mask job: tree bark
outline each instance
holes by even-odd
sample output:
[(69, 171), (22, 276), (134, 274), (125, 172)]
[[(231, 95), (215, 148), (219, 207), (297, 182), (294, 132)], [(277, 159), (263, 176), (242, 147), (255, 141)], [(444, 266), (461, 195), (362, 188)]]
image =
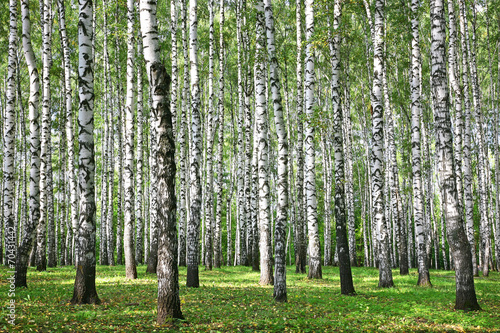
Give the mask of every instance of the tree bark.
[(315, 128), (313, 124), (314, 108), (314, 96), (315, 74), (314, 69), (315, 65), (314, 60), (314, 50), (312, 46), (312, 37), (314, 33), (314, 0), (305, 0), (305, 7), (306, 37), (307, 44), (306, 49), (306, 57), (305, 61), (306, 65), (305, 82), (305, 110), (306, 118), (304, 132), (305, 157), (306, 157), (304, 173), (305, 177), (304, 187), (306, 199), (306, 218), (308, 226), (309, 248), (308, 247), (309, 261), (309, 269), (308, 278), (322, 278), (320, 245), (317, 216), (317, 205), (315, 175), (315, 145), (314, 136)]
[(126, 140), (125, 145), (124, 185), (125, 201), (124, 236), (125, 265), (126, 275), (126, 279), (136, 279), (137, 275), (134, 246), (134, 230), (133, 226), (134, 222), (134, 172), (133, 168), (134, 160), (134, 109), (134, 91), (135, 87), (134, 72), (134, 58), (135, 54), (134, 35), (134, 10), (135, 8), (133, 0), (127, 0), (127, 89), (125, 109), (125, 136)]
[(175, 190), (175, 176), (176, 172), (175, 157), (175, 147), (171, 113), (168, 99), (170, 79), (164, 66), (160, 61), (160, 49), (158, 43), (158, 38), (156, 18), (156, 2), (141, 0), (140, 5), (140, 19), (144, 50), (144, 56), (152, 93), (152, 114), (157, 134), (156, 140), (151, 144), (157, 146), (157, 154), (158, 210), (159, 241), (158, 248), (158, 292), (157, 323), (161, 325), (170, 319), (183, 318), (180, 306), (177, 257), (176, 201)]
[(439, 172), (442, 180), (441, 193), (443, 201), (443, 210), (446, 221), (448, 240), (454, 263), (456, 283), (456, 295), (455, 310), (479, 310), (480, 308), (476, 298), (469, 244), (464, 229), (458, 203), (453, 153), (453, 143), (449, 111), (448, 90), (446, 74), (445, 53), (445, 31), (444, 8), (442, 0), (431, 0), (431, 73), (433, 105), (436, 130), (436, 151), (438, 159)]
[(304, 174), (303, 129), (303, 90), (302, 35), (302, 20), (301, 16), (302, 8), (302, 1), (296, 0), (296, 35), (297, 45), (296, 74), (297, 92), (296, 96), (297, 130), (297, 144), (296, 148), (297, 154), (297, 163), (296, 188), (297, 217), (294, 232), (295, 259), (296, 273), (306, 273), (306, 242), (304, 232), (304, 195)]
[(379, 269), (379, 287), (394, 287), (392, 273), (389, 262), (389, 241), (387, 233), (385, 220), (384, 201), (383, 142), (384, 144), (383, 121), (382, 86), (383, 57), (384, 43), (382, 38), (384, 35), (384, 19), (385, 17), (383, 0), (376, 0), (375, 5), (374, 34), (373, 38), (374, 44), (373, 86), (371, 95), (372, 109), (373, 114), (372, 119), (373, 124), (372, 129), (373, 146), (372, 153), (372, 164), (373, 162), (372, 178), (373, 216), (377, 231), (377, 253)]
[(255, 121), (256, 131), (257, 165), (258, 181), (256, 185), (258, 186), (258, 214), (260, 263), (261, 269), (259, 284), (263, 285), (273, 285), (272, 260), (272, 255), (269, 250), (271, 242), (270, 235), (271, 222), (270, 211), (269, 161), (268, 148), (268, 119), (266, 99), (265, 33), (265, 25), (264, 6), (263, 1), (259, 1), (255, 4), (256, 8), (256, 38), (255, 61), (254, 69), (255, 73)]
[[(350, 249), (347, 234), (347, 227), (344, 180), (344, 154), (342, 124), (343, 126), (343, 117), (340, 100), (339, 82), (340, 70), (340, 35), (341, 5), (340, 0), (335, 0), (333, 7), (333, 37), (329, 29), (329, 43), (332, 72), (331, 88), (332, 98), (333, 130), (333, 146), (335, 157), (335, 193), (334, 195), (335, 205), (336, 237), (339, 266), (339, 271), (341, 287), (341, 294), (346, 295), (355, 295), (352, 277)], [(329, 19), (327, 24), (330, 25)], [(324, 222), (329, 224), (329, 221)]]
[(198, 26), (197, 15), (197, 0), (191, 0), (189, 5), (190, 39), (190, 62), (191, 66), (190, 70), (191, 78), (191, 126), (192, 138), (190, 176), (190, 183), (191, 215), (188, 223), (187, 238), (187, 287), (199, 287), (199, 277), (198, 273), (199, 257), (199, 243), (201, 212), (201, 196), (202, 192), (200, 174), (201, 140), (201, 123), (199, 107), (200, 103), (200, 95), (198, 69), (198, 39), (197, 30)]
[[(30, 151), (31, 159), (29, 192), (30, 190), (29, 217), (24, 226), (21, 242), (17, 250), (16, 259), (16, 269), (15, 284), (17, 288), (22, 287), (27, 287), (27, 278), (26, 280), (29, 253), (31, 249), (35, 227), (40, 217), (40, 213), (39, 209), (40, 203), (40, 190), (39, 186), (40, 174), (40, 137), (39, 114), (38, 110), (40, 89), (39, 76), (36, 64), (36, 60), (31, 41), (31, 25), (28, 0), (23, 0), (21, 5), (22, 15), (22, 40), (25, 58), (29, 73), (30, 79), (29, 113), (30, 127)], [(8, 249), (9, 242), (5, 246)]]
[(417, 286), (431, 286), (427, 257), (425, 232), (423, 210), (423, 195), (421, 171), (421, 159), (420, 120), (422, 113), (420, 90), (420, 81), (419, 64), (421, 60), (419, 41), (419, 25), (418, 14), (419, 0), (412, 0), (411, 8), (412, 12), (412, 17), (411, 21), (412, 29), (412, 61), (411, 66), (412, 70), (411, 77), (411, 108), (412, 116), (411, 120), (412, 134), (412, 154), (413, 206), (416, 240), (417, 249), (418, 277)]
[(276, 301), (283, 302), (287, 301), (286, 278), (286, 230), (288, 211), (288, 135), (284, 119), (281, 93), (280, 91), (281, 87), (278, 70), (279, 66), (276, 54), (275, 35), (274, 20), (271, 0), (264, 0), (264, 6), (266, 23), (267, 43), (270, 71), (270, 79), (271, 89), (274, 111), (275, 126), (278, 140), (278, 170), (277, 189), (278, 193), (277, 204), (277, 212), (274, 241), (275, 247), (275, 271), (274, 292), (273, 296)]
[(93, 22), (93, 11), (92, 0), (79, 0), (79, 22), (78, 26), (79, 58), (78, 74), (79, 90), (79, 145), (80, 149), (79, 156), (79, 170), (80, 216), (76, 239), (76, 249), (78, 249), (76, 265), (77, 269), (72, 300), (71, 304), (99, 304), (100, 300), (97, 294), (95, 283), (96, 269), (95, 246), (95, 236), (96, 228), (95, 217), (96, 213), (94, 176), (95, 164), (94, 139), (93, 135), (94, 127), (94, 61), (92, 43), (94, 38), (92, 26)]

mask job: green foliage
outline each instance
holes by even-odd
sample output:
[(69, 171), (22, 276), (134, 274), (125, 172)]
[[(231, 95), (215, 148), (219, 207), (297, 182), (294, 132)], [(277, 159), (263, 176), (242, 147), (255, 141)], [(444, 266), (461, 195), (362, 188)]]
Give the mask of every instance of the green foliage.
[[(496, 332), (500, 326), (500, 319), (497, 314), (500, 310), (500, 274), (492, 271), (489, 278), (476, 278), (476, 292), (483, 311), (467, 313), (453, 310), (455, 293), (454, 272), (430, 270), (434, 288), (420, 288), (416, 286), (417, 270), (411, 270), (409, 276), (401, 276), (394, 270), (395, 288), (385, 289), (377, 288), (378, 270), (373, 268), (353, 268), (354, 282), (358, 295), (354, 297), (341, 296), (339, 279), (337, 267), (323, 267), (324, 280), (309, 280), (304, 275), (294, 274), (294, 267), (287, 267), (288, 302), (283, 304), (275, 303), (272, 298), (272, 286), (262, 286), (258, 284), (259, 274), (248, 267), (225, 267), (211, 271), (200, 270), (200, 288), (187, 288), (183, 285), (186, 277), (186, 268), (180, 268), (180, 294), (183, 314), (187, 320), (174, 323), (171, 331), (222, 332), (232, 331), (249, 332), (259, 331), (274, 332), (292, 331), (309, 332), (329, 332), (336, 331), (359, 332), (366, 331), (407, 332), (411, 331), (430, 332), (456, 331), (479, 332)], [(138, 266), (139, 276), (138, 280), (125, 280), (124, 266), (111, 267), (98, 265), (96, 283), (99, 296), (103, 303), (97, 306), (91, 305), (75, 306), (68, 304), (72, 294), (75, 273), (73, 267), (54, 268), (44, 272), (37, 272), (31, 267), (28, 272), (28, 281), (30, 288), (16, 291), (16, 325), (13, 330), (3, 321), (0, 325), (0, 331), (19, 332), (145, 332), (164, 331), (165, 327), (156, 326), (156, 300), (157, 292), (156, 277), (144, 274), (145, 266)], [(1, 266), (2, 276), (6, 276), (6, 268)], [(2, 290), (6, 289), (6, 283), (2, 280)], [(7, 310), (3, 307), (2, 318)]]

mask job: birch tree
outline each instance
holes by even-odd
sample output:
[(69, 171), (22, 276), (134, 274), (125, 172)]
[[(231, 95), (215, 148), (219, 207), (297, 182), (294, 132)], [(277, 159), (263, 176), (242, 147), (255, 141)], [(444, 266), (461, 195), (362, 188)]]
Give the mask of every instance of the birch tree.
[(156, 1), (140, 0), (140, 20), (144, 49), (144, 56), (152, 93), (152, 102), (151, 109), (157, 136), (153, 144), (157, 146), (157, 158), (158, 166), (157, 170), (158, 192), (158, 224), (159, 228), (158, 241), (158, 292), (157, 323), (162, 324), (169, 319), (178, 318), (183, 318), (180, 306), (177, 259), (176, 201), (175, 192), (175, 175), (176, 171), (175, 158), (175, 147), (171, 113), (168, 98), (170, 78), (164, 66), (161, 62), (156, 19)]
[(314, 33), (314, 0), (305, 0), (306, 43), (307, 41), (305, 64), (306, 69), (305, 76), (305, 110), (306, 118), (304, 132), (305, 159), (304, 174), (304, 185), (306, 208), (306, 218), (308, 225), (309, 249), (308, 247), (309, 263), (308, 278), (322, 278), (321, 259), (319, 233), (317, 214), (317, 205), (315, 175), (315, 144), (314, 140), (315, 130), (313, 122), (315, 99), (314, 93), (315, 77), (314, 66), (315, 68), (314, 55), (314, 50), (312, 44), (312, 37)]
[(78, 78), (79, 86), (79, 115), (78, 119), (79, 129), (79, 168), (80, 216), (77, 230), (75, 247), (78, 251), (76, 258), (76, 276), (71, 304), (99, 304), (100, 300), (97, 294), (95, 283), (96, 269), (95, 246), (95, 237), (96, 227), (95, 218), (96, 212), (94, 176), (95, 164), (94, 139), (93, 135), (94, 125), (94, 59), (92, 45), (94, 37), (93, 32), (93, 11), (92, 0), (79, 0), (78, 42), (79, 46)]
[(256, 43), (254, 73), (255, 77), (254, 81), (255, 87), (255, 115), (257, 159), (258, 187), (258, 214), (259, 236), (260, 267), (261, 271), (259, 283), (263, 285), (269, 284), (273, 285), (272, 261), (272, 253), (269, 252), (271, 242), (270, 235), (270, 192), (269, 181), (268, 130), (268, 118), (266, 101), (265, 48), (265, 27), (264, 4), (262, 0), (255, 3), (256, 11)]
[(144, 261), (144, 254), (146, 246), (144, 246), (145, 242), (147, 239), (147, 229), (145, 226), (143, 215), (143, 208), (145, 201), (143, 195), (143, 164), (144, 156), (143, 143), (144, 139), (143, 98), (143, 65), (142, 67), (143, 49), (142, 40), (139, 35), (137, 42), (137, 107), (136, 111), (137, 115), (137, 146), (136, 169), (135, 216), (136, 226), (136, 249), (135, 262), (142, 264)]
[(303, 123), (302, 119), (303, 111), (303, 88), (302, 37), (302, 17), (301, 13), (302, 9), (302, 1), (296, 0), (296, 35), (297, 45), (296, 74), (297, 92), (296, 96), (297, 130), (297, 144), (296, 148), (297, 154), (297, 166), (296, 187), (297, 199), (296, 197), (297, 207), (297, 215), (296, 224), (294, 230), (295, 252), (296, 273), (306, 273), (306, 243), (304, 231), (304, 200), (303, 196), (304, 180), (304, 174), (303, 131)]
[(198, 27), (197, 10), (197, 0), (191, 0), (189, 7), (190, 39), (190, 44), (191, 108), (191, 131), (192, 141), (191, 145), (190, 176), (190, 197), (191, 201), (190, 212), (190, 219), (188, 223), (187, 238), (187, 287), (199, 287), (199, 277), (198, 273), (199, 255), (199, 242), (201, 211), (201, 185), (200, 172), (201, 150), (201, 123), (199, 107), (200, 103), (199, 74), (198, 76), (198, 38), (197, 31)]
[(453, 153), (453, 142), (449, 110), (448, 89), (446, 73), (445, 52), (445, 30), (444, 9), (443, 0), (431, 0), (431, 75), (433, 107), (436, 130), (436, 151), (440, 177), (442, 182), (441, 189), (441, 195), (447, 230), (448, 240), (455, 267), (456, 293), (455, 310), (479, 310), (480, 306), (477, 301), (474, 284), (470, 249), (463, 225), (462, 218), (458, 203)]
[(29, 208), (30, 206), (29, 216), (24, 226), (22, 234), (21, 242), (17, 250), (16, 259), (16, 276), (15, 284), (17, 288), (22, 287), (27, 287), (27, 281), (26, 281), (29, 252), (32, 246), (34, 230), (39, 219), (40, 193), (39, 183), (40, 177), (40, 137), (39, 114), (38, 110), (40, 89), (39, 76), (38, 70), (36, 64), (36, 60), (31, 41), (31, 24), (28, 0), (23, 0), (21, 4), (22, 18), (22, 39), (24, 54), (29, 73), (30, 79), (29, 113), (30, 127), (30, 153), (31, 157), (30, 174), (30, 183), (29, 187), (30, 195)]
[(134, 230), (133, 226), (134, 220), (134, 186), (133, 181), (134, 177), (133, 172), (134, 156), (133, 158), (134, 142), (134, 128), (133, 124), (134, 112), (134, 90), (135, 86), (134, 73), (134, 58), (135, 52), (134, 37), (134, 10), (135, 8), (133, 0), (127, 0), (127, 89), (125, 109), (125, 134), (126, 139), (125, 152), (124, 179), (125, 205), (124, 234), (124, 245), (125, 255), (126, 277), (129, 279), (136, 279), (137, 275), (135, 259), (134, 242)]
[(275, 243), (275, 271), (274, 292), (273, 296), (276, 301), (283, 302), (287, 301), (286, 278), (286, 228), (288, 213), (288, 135), (283, 113), (282, 99), (280, 91), (281, 87), (278, 69), (279, 69), (278, 59), (276, 55), (275, 34), (273, 11), (271, 0), (264, 0), (264, 4), (267, 39), (267, 44), (270, 72), (270, 80), (276, 130), (278, 141), (278, 170), (277, 189), (278, 193), (277, 204), (277, 212), (274, 241)]
[(384, 205), (384, 178), (383, 149), (384, 141), (383, 118), (382, 87), (382, 80), (384, 49), (384, 44), (383, 40), (384, 32), (384, 22), (385, 16), (383, 0), (375, 0), (375, 16), (373, 28), (373, 46), (374, 52), (373, 73), (373, 85), (371, 94), (372, 120), (372, 135), (373, 145), (371, 157), (372, 166), (372, 179), (373, 221), (376, 227), (377, 237), (376, 241), (379, 270), (379, 287), (393, 287), (392, 273), (389, 263), (389, 249), (388, 245), (389, 241), (386, 228)]
[[(330, 56), (332, 68), (332, 77), (331, 84), (333, 123), (333, 147), (335, 155), (335, 208), (336, 236), (339, 267), (339, 272), (341, 284), (341, 294), (347, 295), (351, 295), (355, 294), (352, 278), (350, 252), (347, 234), (347, 225), (344, 180), (344, 154), (342, 124), (343, 126), (343, 117), (340, 100), (339, 82), (340, 76), (340, 35), (341, 5), (340, 0), (335, 0), (333, 7), (333, 34), (329, 31), (329, 40)], [(329, 221), (324, 222), (329, 224)], [(330, 24), (328, 19), (328, 26)]]
[(224, 72), (225, 68), (224, 63), (225, 59), (224, 32), (224, 27), (225, 19), (224, 12), (225, 8), (224, 4), (224, 0), (220, 0), (219, 27), (220, 32), (219, 37), (219, 90), (218, 113), (217, 121), (218, 131), (218, 140), (216, 160), (216, 168), (217, 178), (214, 191), (215, 193), (217, 203), (215, 216), (214, 237), (214, 268), (221, 268), (222, 256), (221, 234), (222, 230), (222, 214), (223, 200), (222, 195), (223, 173), (223, 156), (224, 134), (224, 99), (225, 95), (224, 86), (225, 82), (224, 77)]
[(214, 126), (214, 73), (214, 0), (208, 0), (209, 18), (209, 58), (208, 97), (207, 120), (206, 138), (207, 136), (206, 157), (206, 171), (207, 179), (205, 191), (205, 208), (206, 212), (205, 227), (205, 247), (204, 262), (206, 270), (212, 270), (213, 248), (213, 232), (212, 228), (213, 224), (213, 210), (214, 206), (213, 195), (213, 185), (214, 181), (213, 174), (213, 158)]
[(411, 45), (412, 49), (411, 78), (411, 108), (412, 116), (411, 120), (412, 128), (412, 168), (413, 190), (413, 207), (417, 250), (418, 278), (417, 285), (422, 286), (431, 286), (427, 257), (425, 235), (423, 212), (423, 193), (421, 172), (420, 127), (420, 120), (422, 112), (420, 97), (420, 74), (419, 69), (420, 65), (419, 26), (418, 14), (419, 0), (413, 0), (411, 4), (412, 16), (411, 24), (412, 28), (412, 41)]

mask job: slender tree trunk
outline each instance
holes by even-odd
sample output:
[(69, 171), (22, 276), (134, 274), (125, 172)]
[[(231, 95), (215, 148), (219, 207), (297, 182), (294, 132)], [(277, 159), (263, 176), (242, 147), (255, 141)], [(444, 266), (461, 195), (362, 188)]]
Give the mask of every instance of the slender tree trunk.
[(354, 185), (353, 172), (353, 163), (352, 132), (350, 94), (349, 59), (349, 52), (346, 56), (345, 67), (343, 73), (345, 77), (345, 88), (344, 86), (345, 97), (343, 116), (343, 133), (345, 164), (346, 179), (345, 188), (348, 230), (349, 244), (349, 253), (351, 266), (358, 266), (357, 259), (356, 241), (355, 228)]
[(120, 42), (118, 30), (118, 19), (120, 6), (117, 2), (115, 13), (115, 59), (116, 81), (116, 94), (115, 96), (117, 117), (116, 130), (118, 152), (117, 156), (118, 164), (118, 177), (117, 200), (117, 212), (116, 235), (116, 250), (117, 254), (116, 263), (119, 265), (123, 265), (124, 240), (124, 189), (124, 175), (123, 156), (124, 152), (123, 137), (124, 132), (123, 119), (124, 118), (122, 105), (123, 87), (121, 79), (121, 65), (119, 59), (120, 49)]
[(224, 0), (220, 0), (220, 18), (219, 53), (219, 91), (218, 114), (217, 122), (218, 126), (218, 140), (216, 161), (217, 177), (215, 188), (215, 193), (217, 205), (216, 208), (215, 227), (214, 232), (214, 268), (221, 268), (222, 256), (221, 236), (222, 230), (222, 212), (223, 200), (222, 195), (223, 173), (223, 156), (224, 134), (224, 68), (225, 53), (224, 46), (224, 39), (223, 35), (224, 29)]
[(213, 174), (213, 155), (214, 129), (214, 118), (215, 114), (214, 107), (214, 89), (213, 87), (214, 75), (214, 5), (214, 0), (208, 0), (209, 18), (209, 64), (208, 93), (207, 124), (206, 141), (207, 139), (206, 154), (206, 175), (207, 179), (205, 191), (205, 213), (205, 231), (204, 264), (206, 270), (212, 270), (213, 248), (213, 218), (214, 214), (213, 185), (214, 181)]
[(80, 204), (80, 216), (77, 234), (77, 265), (72, 304), (99, 304), (100, 301), (96, 291), (95, 280), (96, 271), (95, 244), (95, 233), (96, 229), (95, 218), (96, 212), (94, 175), (95, 165), (94, 140), (93, 136), (94, 126), (94, 66), (92, 44), (94, 38), (92, 26), (93, 22), (93, 11), (92, 0), (79, 0), (79, 22), (78, 26), (79, 38), (79, 49), (80, 53), (78, 71), (79, 93), (79, 145), (80, 149), (79, 156), (79, 182)]
[(272, 260), (272, 254), (269, 250), (271, 242), (270, 233), (271, 224), (270, 209), (269, 165), (268, 144), (268, 118), (266, 101), (265, 46), (265, 26), (264, 5), (263, 1), (259, 1), (255, 4), (257, 13), (256, 22), (256, 39), (255, 62), (255, 117), (257, 158), (258, 164), (257, 168), (258, 178), (258, 183), (253, 185), (258, 185), (258, 209), (259, 239), (260, 261), (261, 271), (259, 283), (263, 285), (269, 284), (273, 285)]
[(303, 196), (304, 180), (304, 163), (303, 140), (304, 131), (303, 130), (303, 90), (302, 35), (302, 20), (301, 16), (302, 8), (302, 1), (296, 0), (296, 29), (297, 51), (296, 67), (297, 95), (296, 105), (297, 121), (297, 144), (296, 148), (297, 152), (297, 176), (296, 174), (297, 215), (296, 224), (294, 229), (295, 251), (295, 257), (296, 273), (306, 273), (306, 242), (304, 232), (304, 200)]
[(175, 176), (176, 172), (175, 157), (175, 147), (171, 113), (168, 98), (170, 78), (160, 59), (156, 18), (156, 2), (141, 0), (140, 5), (140, 19), (144, 50), (144, 56), (152, 93), (152, 101), (151, 110), (157, 134), (156, 140), (151, 143), (157, 147), (157, 157), (158, 166), (157, 170), (158, 192), (157, 204), (159, 233), (158, 256), (158, 292), (157, 323), (162, 324), (169, 320), (176, 318), (183, 318), (180, 306), (177, 257), (176, 201), (175, 190)]
[[(483, 121), (481, 93), (478, 80), (476, 56), (476, 11), (477, 3), (475, 0), (472, 6), (473, 13), (472, 30), (472, 46), (467, 46), (467, 56), (470, 69), (471, 83), (473, 95), (474, 111), (474, 115), (477, 127), (476, 132), (476, 142), (479, 147), (478, 156), (478, 183), (480, 222), (480, 250), (482, 261), (482, 272), (483, 276), (489, 276), (489, 269), (491, 233), (489, 220), (488, 193), (487, 194), (488, 186), (488, 148), (485, 143), (485, 131)], [(461, 0), (462, 13), (465, 21), (468, 10), (466, 6), (462, 5), (465, 1)], [(467, 23), (465, 26), (466, 42), (469, 41)]]
[(306, 118), (304, 132), (304, 140), (306, 161), (304, 170), (305, 178), (304, 186), (306, 199), (306, 218), (308, 226), (309, 248), (308, 247), (309, 263), (309, 269), (308, 278), (322, 278), (320, 245), (317, 216), (317, 205), (315, 177), (315, 147), (314, 134), (315, 130), (312, 119), (314, 115), (314, 87), (315, 83), (314, 60), (314, 50), (312, 46), (312, 37), (314, 33), (314, 0), (305, 0), (306, 41), (307, 41), (306, 51), (305, 96), (305, 110)]
[(114, 99), (110, 97), (113, 96), (113, 87), (110, 76), (109, 54), (107, 46), (107, 37), (108, 33), (107, 19), (108, 1), (104, 0), (103, 6), (105, 11), (104, 15), (104, 63), (106, 76), (105, 79), (105, 95), (108, 96), (109, 108), (105, 111), (109, 114), (107, 115), (108, 127), (108, 143), (107, 147), (108, 151), (107, 155), (108, 157), (108, 191), (107, 206), (108, 204), (107, 223), (108, 264), (111, 266), (115, 266), (115, 259), (114, 255), (116, 242), (113, 219), (114, 221), (114, 186), (115, 177), (114, 162), (114, 137), (115, 133), (114, 126), (113, 111), (115, 107), (113, 104)]
[[(153, 274), (157, 274), (158, 254), (158, 227), (159, 229), (158, 214), (159, 209), (158, 206), (158, 180), (157, 176), (158, 172), (157, 153), (157, 146), (155, 143), (157, 140), (157, 134), (155, 124), (155, 119), (152, 113), (150, 113), (150, 167), (150, 182), (151, 186), (150, 191), (150, 252), (148, 259), (146, 273)], [(150, 96), (154, 92), (150, 86)], [(150, 106), (152, 101), (152, 95), (150, 98)], [(145, 46), (143, 36), (143, 45)]]
[[(335, 207), (336, 237), (339, 266), (339, 271), (341, 286), (341, 294), (347, 295), (351, 295), (355, 294), (352, 277), (351, 266), (351, 260), (349, 244), (347, 233), (347, 226), (345, 196), (344, 177), (344, 151), (342, 133), (343, 117), (340, 100), (339, 82), (340, 66), (340, 33), (339, 29), (342, 10), (340, 0), (335, 0), (333, 8), (333, 37), (329, 30), (329, 40), (330, 56), (332, 68), (332, 77), (331, 84), (332, 102), (333, 124), (333, 147), (335, 154)], [(324, 222), (329, 224), (329, 221)], [(328, 19), (328, 26), (330, 24)]]
[[(467, 21), (463, 14), (460, 14), (460, 25), (461, 45), (463, 54), (462, 57), (462, 71), (463, 92), (465, 115), (465, 121), (463, 149), (463, 165), (464, 183), (465, 213), (466, 231), (468, 240), (470, 245), (473, 270), (473, 273), (476, 277), (478, 273), (476, 262), (476, 253), (474, 235), (473, 216), (474, 206), (472, 186), (471, 153), (471, 117), (469, 91), (469, 84), (467, 52), (468, 49), (466, 29)], [(462, 13), (464, 5), (463, 1), (459, 1), (461, 13)]]
[(134, 66), (135, 49), (134, 40), (134, 21), (135, 17), (134, 10), (135, 8), (133, 0), (127, 0), (127, 89), (125, 109), (125, 136), (126, 140), (125, 145), (124, 185), (125, 201), (124, 238), (126, 279), (136, 279), (137, 275), (135, 259), (134, 242), (134, 230), (133, 226), (134, 222), (134, 186), (133, 182), (134, 178), (134, 172), (133, 168), (134, 160), (134, 109), (134, 91), (135, 87)]
[(180, 164), (180, 190), (179, 225), (179, 266), (186, 266), (186, 226), (188, 214), (187, 208), (189, 205), (188, 196), (189, 198), (188, 183), (187, 179), (188, 175), (189, 155), (187, 142), (189, 141), (189, 137), (187, 121), (188, 117), (189, 75), (189, 60), (187, 40), (187, 2), (183, 0), (181, 2), (181, 14), (183, 57), (184, 60), (183, 69), (182, 112), (181, 119), (181, 131), (179, 143), (181, 159)]
[[(28, 0), (23, 0), (21, 5), (22, 11), (22, 39), (24, 54), (28, 68), (30, 79), (29, 113), (30, 127), (30, 153), (31, 157), (30, 178), (30, 188), (29, 217), (25, 223), (21, 242), (17, 250), (15, 272), (16, 270), (15, 283), (16, 287), (27, 287), (26, 275), (27, 275), (28, 258), (32, 243), (34, 232), (36, 225), (39, 220), (40, 192), (39, 184), (40, 176), (40, 137), (39, 114), (38, 110), (40, 89), (39, 78), (35, 56), (31, 42), (31, 25)], [(12, 243), (6, 243), (6, 249), (9, 250), (8, 245)], [(6, 174), (4, 172), (4, 180)]]
[[(107, 206), (107, 189), (108, 185), (107, 176), (108, 175), (107, 168), (108, 168), (107, 163), (108, 163), (106, 141), (108, 129), (106, 127), (107, 119), (107, 115), (104, 115), (105, 119), (104, 129), (101, 131), (102, 157), (101, 187), (101, 208), (99, 240), (99, 263), (102, 265), (108, 265), (107, 252), (107, 215), (106, 217), (108, 211)], [(104, 110), (107, 110), (107, 99), (105, 96), (104, 101)]]
[(445, 26), (443, 1), (439, 0), (431, 0), (431, 7), (431, 66), (432, 93), (436, 133), (436, 149), (438, 160), (439, 170), (442, 180), (441, 192), (443, 201), (443, 211), (445, 216), (448, 234), (448, 241), (454, 262), (456, 282), (456, 298), (455, 309), (462, 310), (479, 310), (480, 308), (476, 298), (469, 244), (464, 229), (458, 203), (456, 185), (453, 151), (453, 143), (449, 111), (448, 90), (446, 74), (445, 53)]
[(371, 97), (373, 113), (372, 119), (373, 123), (372, 132), (373, 141), (372, 158), (373, 167), (372, 172), (372, 187), (373, 209), (374, 222), (377, 230), (377, 250), (379, 270), (379, 287), (393, 287), (393, 283), (392, 274), (389, 262), (389, 239), (386, 228), (384, 206), (384, 199), (383, 144), (384, 140), (383, 125), (382, 83), (383, 57), (384, 43), (382, 38), (384, 35), (384, 19), (385, 17), (383, 0), (376, 0), (375, 5), (374, 36), (374, 66), (373, 87)]
[(430, 279), (426, 248), (426, 242), (423, 211), (423, 193), (421, 171), (421, 153), (420, 146), (421, 142), (420, 135), (420, 120), (422, 113), (420, 90), (420, 82), (419, 63), (421, 59), (419, 41), (419, 25), (418, 14), (419, 0), (413, 0), (411, 5), (412, 13), (412, 18), (411, 22), (412, 28), (412, 61), (411, 66), (412, 70), (411, 77), (411, 108), (412, 116), (411, 120), (412, 128), (412, 168), (413, 190), (413, 206), (416, 240), (417, 249), (418, 275), (417, 286), (432, 286)]
[(136, 195), (135, 210), (136, 232), (136, 250), (135, 259), (137, 264), (144, 264), (145, 243), (147, 231), (147, 229), (144, 224), (143, 212), (145, 211), (143, 208), (144, 204), (143, 187), (143, 161), (144, 159), (143, 144), (144, 137), (143, 132), (143, 69), (142, 65), (143, 51), (142, 39), (139, 37), (137, 40), (137, 57), (138, 61), (137, 66), (137, 144), (136, 171)]
[(38, 271), (45, 271), (47, 266), (46, 257), (46, 238), (48, 210), (50, 191), (49, 172), (49, 164), (51, 164), (50, 144), (51, 132), (50, 126), (51, 122), (50, 113), (50, 72), (51, 52), (50, 37), (51, 39), (50, 26), (50, 2), (46, 1), (40, 4), (41, 9), (43, 45), (42, 62), (43, 66), (42, 73), (42, 111), (41, 156), (40, 183), (40, 218), (37, 228), (37, 241), (36, 264)]
[(287, 301), (286, 278), (286, 229), (288, 210), (288, 135), (284, 119), (280, 89), (281, 87), (278, 70), (278, 61), (276, 55), (275, 35), (274, 20), (271, 0), (265, 0), (264, 5), (266, 24), (267, 42), (270, 70), (270, 80), (274, 112), (275, 123), (278, 140), (278, 177), (277, 181), (278, 201), (277, 213), (274, 242), (275, 242), (275, 271), (274, 292), (273, 296), (276, 301), (283, 302)]
[(199, 243), (201, 212), (201, 196), (202, 192), (200, 174), (201, 140), (201, 123), (199, 107), (200, 105), (200, 95), (198, 69), (198, 43), (197, 30), (198, 26), (197, 15), (197, 0), (191, 0), (189, 7), (190, 37), (191, 91), (191, 126), (192, 136), (190, 176), (190, 183), (191, 215), (188, 223), (187, 238), (187, 287), (199, 287), (199, 277), (198, 273), (199, 257)]

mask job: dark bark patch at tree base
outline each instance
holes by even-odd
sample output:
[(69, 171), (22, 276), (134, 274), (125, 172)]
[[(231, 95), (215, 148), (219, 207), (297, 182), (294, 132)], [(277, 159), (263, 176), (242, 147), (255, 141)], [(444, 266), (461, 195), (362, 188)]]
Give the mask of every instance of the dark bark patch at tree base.
[(287, 294), (285, 293), (286, 294), (281, 294), (277, 296), (274, 293), (273, 297), (276, 302), (283, 303), (287, 302)]
[(95, 266), (83, 265), (78, 265), (78, 267), (75, 280), (73, 296), (70, 302), (72, 304), (95, 304), (97, 305), (101, 303), (96, 291), (95, 280)]
[(176, 323), (176, 320), (180, 320), (184, 319), (181, 310), (180, 305), (180, 301), (177, 295), (169, 295), (158, 298), (158, 307), (157, 322), (159, 325), (172, 324), (172, 325)]
[(457, 294), (457, 298), (456, 300), (454, 309), (457, 310), (463, 310), (464, 312), (475, 311), (480, 311), (482, 310), (477, 301), (475, 293), (475, 291), (472, 297), (471, 296), (463, 295), (465, 297), (458, 297), (458, 292)]
[(419, 274), (418, 280), (417, 282), (417, 286), (422, 287), (427, 287), (431, 288), (433, 287), (431, 281), (430, 282), (430, 277), (427, 273), (427, 275)]
[(186, 287), (190, 287), (197, 288), (199, 287), (199, 281), (198, 266), (192, 267), (188, 266), (187, 269), (187, 276)]

